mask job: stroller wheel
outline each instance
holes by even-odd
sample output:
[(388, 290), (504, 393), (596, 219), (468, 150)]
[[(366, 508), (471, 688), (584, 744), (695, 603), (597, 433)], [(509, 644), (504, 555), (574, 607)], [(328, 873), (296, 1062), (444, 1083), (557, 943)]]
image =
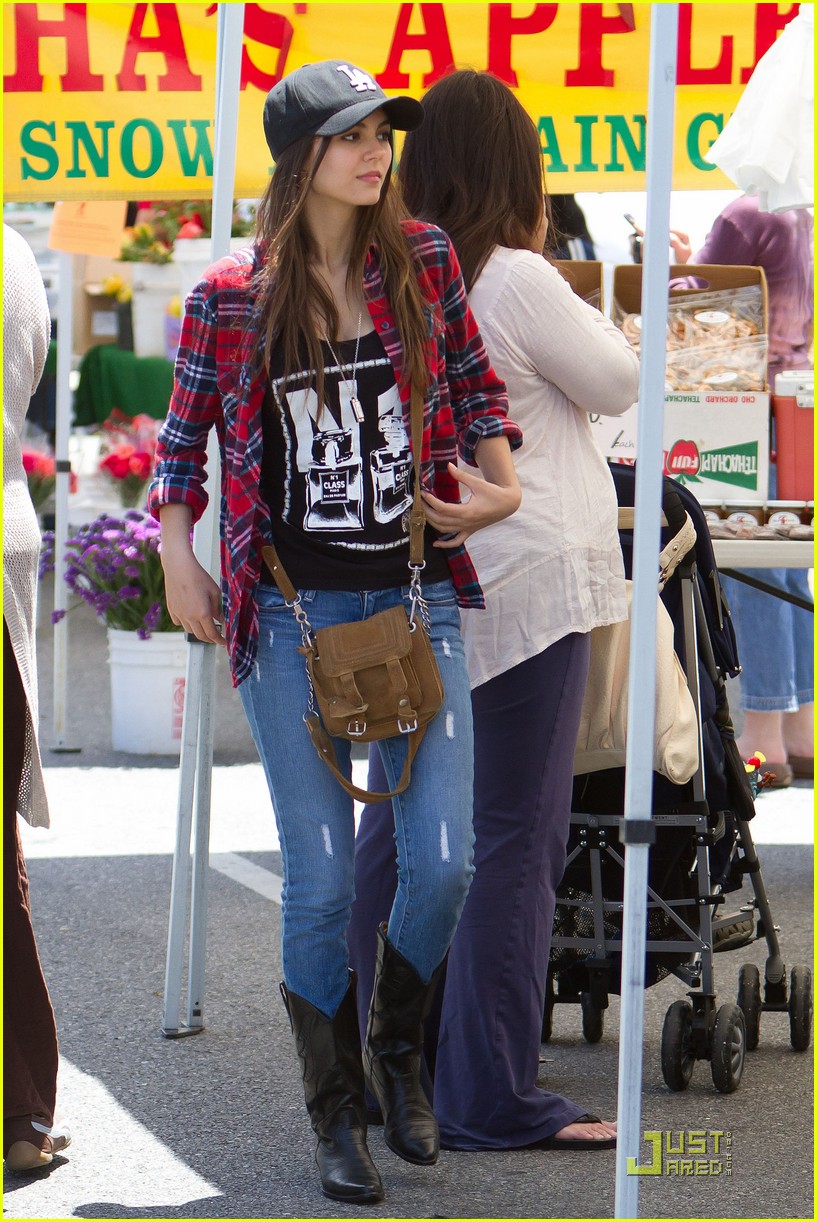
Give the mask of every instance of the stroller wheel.
[(795, 1051), (804, 1052), (810, 1047), (813, 1007), (812, 969), (802, 965), (796, 965), (791, 969), (789, 1003), (790, 1033), (790, 1042)]
[(594, 1006), (589, 993), (581, 993), (582, 1030), (585, 1041), (592, 1044), (598, 1043), (602, 1039), (604, 1027), (604, 1012), (601, 1008)]
[(747, 963), (739, 969), (737, 1003), (743, 1012), (745, 1025), (747, 1050), (754, 1050), (758, 1047), (760, 1036), (760, 1022), (762, 1006), (759, 969), (755, 964)]
[(686, 1089), (692, 1077), (695, 1064), (692, 1036), (693, 1025), (692, 1008), (687, 1001), (677, 1000), (669, 1008), (665, 1016), (661, 1039), (661, 1068), (666, 1085), (673, 1091), (682, 1091)]
[(722, 1093), (731, 1093), (737, 1089), (741, 1079), (745, 1061), (746, 1039), (744, 1016), (739, 1006), (727, 1003), (719, 1008), (716, 1015), (712, 1038), (711, 1067), (713, 1082), (717, 1090)]

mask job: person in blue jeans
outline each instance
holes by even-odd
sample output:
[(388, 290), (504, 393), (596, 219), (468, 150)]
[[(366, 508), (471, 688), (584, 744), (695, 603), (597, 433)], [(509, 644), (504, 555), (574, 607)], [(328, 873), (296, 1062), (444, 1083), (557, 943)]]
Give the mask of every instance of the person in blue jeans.
[[(773, 596), (726, 577), (722, 581), (732, 612), (741, 664), (740, 695), (743, 723), (737, 745), (745, 759), (758, 750), (767, 758), (760, 771), (774, 774), (773, 787), (787, 787), (793, 779), (814, 777), (814, 656), (813, 614)], [(777, 372), (813, 369), (813, 219), (805, 208), (773, 213), (760, 211), (758, 198), (745, 195), (729, 203), (715, 220), (702, 248), (694, 257), (694, 263), (750, 265), (764, 268), (768, 290), (768, 381), (773, 390)], [(749, 576), (810, 601), (813, 597), (806, 569), (775, 568), (746, 571)], [(678, 263), (689, 261), (691, 250), (686, 234), (675, 232), (672, 243)], [(776, 498), (776, 467), (771, 464), (769, 498)]]
[[(162, 524), (162, 554), (168, 607), (174, 622), (203, 641), (227, 645), (232, 671), (269, 783), (283, 859), (283, 991), (296, 1043), (324, 1195), (350, 1204), (382, 1201), (384, 1188), (367, 1146), (360, 1034), (345, 935), (354, 893), (354, 804), (314, 750), (304, 719), (309, 695), (299, 625), (262, 561), (263, 545), (273, 544), (315, 631), (409, 604), (408, 512), (413, 502), (409, 404), (415, 388), (424, 402), (420, 477), (427, 524), (422, 589), (445, 694), (442, 710), (428, 728), (413, 765), (410, 787), (394, 802), (400, 869), (398, 891), (380, 932), (364, 1054), (367, 1079), (383, 1110), (387, 1143), (400, 1157), (417, 1164), (435, 1163), (439, 1148), (438, 1126), (419, 1084), (421, 1027), (472, 878), (473, 733), (459, 607), (480, 607), (484, 599), (464, 543), (471, 534), (514, 513), (521, 499), (510, 450), (522, 443), (520, 430), (508, 420), (506, 390), (487, 360), (449, 240), (439, 229), (407, 220), (392, 182), (392, 128), (414, 128), (424, 113), (416, 99), (387, 97), (368, 73), (340, 59), (306, 65), (280, 80), (266, 98), (263, 131), (276, 166), (260, 206), (255, 247), (214, 264), (187, 299), (170, 410), (160, 436), (149, 506)], [(221, 446), (221, 590), (194, 557), (190, 525), (204, 511), (206, 442), (214, 426)], [(393, 788), (407, 754), (406, 734), (379, 744)], [(350, 776), (349, 743), (338, 742), (341, 765)], [(457, 456), (481, 474), (454, 466)]]

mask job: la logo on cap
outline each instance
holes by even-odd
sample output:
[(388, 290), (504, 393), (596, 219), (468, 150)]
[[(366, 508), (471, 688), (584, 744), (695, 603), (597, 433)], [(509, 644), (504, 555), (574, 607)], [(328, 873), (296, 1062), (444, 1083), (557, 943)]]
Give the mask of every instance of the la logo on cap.
[(361, 93), (367, 90), (376, 91), (377, 87), (371, 76), (358, 68), (351, 68), (345, 64), (337, 66), (337, 71), (345, 74), (349, 79), (351, 86)]

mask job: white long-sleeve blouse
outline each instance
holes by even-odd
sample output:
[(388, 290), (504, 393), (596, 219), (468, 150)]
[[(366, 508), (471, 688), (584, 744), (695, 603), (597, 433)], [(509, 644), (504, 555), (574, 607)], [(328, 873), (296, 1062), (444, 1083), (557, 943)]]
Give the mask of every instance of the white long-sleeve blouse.
[(466, 652), (472, 686), (479, 685), (540, 652), (564, 636), (627, 619), (623, 566), (617, 531), (617, 501), (610, 471), (592, 436), (589, 414), (621, 415), (638, 399), (638, 359), (620, 331), (597, 310), (578, 298), (551, 263), (531, 252), (497, 247), (472, 289), (469, 300), (494, 369), (507, 385), (512, 416), (524, 433), (524, 445), (513, 455), (523, 492), (522, 506), (513, 517), (473, 534), (467, 543), (486, 596), (486, 611), (463, 611)]

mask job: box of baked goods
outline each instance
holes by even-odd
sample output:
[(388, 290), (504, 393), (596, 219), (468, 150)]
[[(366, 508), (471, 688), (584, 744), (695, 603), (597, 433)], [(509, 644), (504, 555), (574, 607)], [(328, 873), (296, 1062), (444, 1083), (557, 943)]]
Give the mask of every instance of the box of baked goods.
[[(747, 266), (675, 265), (668, 268), (668, 306), (663, 433), (665, 473), (689, 484), (699, 499), (716, 499), (738, 494), (748, 503), (762, 503), (768, 496), (769, 428), (767, 292), (763, 269)], [(621, 265), (614, 268), (611, 316), (634, 348), (641, 350), (641, 265)], [(593, 417), (594, 435), (606, 456), (616, 461), (636, 458), (637, 411), (635, 407), (620, 418)]]

